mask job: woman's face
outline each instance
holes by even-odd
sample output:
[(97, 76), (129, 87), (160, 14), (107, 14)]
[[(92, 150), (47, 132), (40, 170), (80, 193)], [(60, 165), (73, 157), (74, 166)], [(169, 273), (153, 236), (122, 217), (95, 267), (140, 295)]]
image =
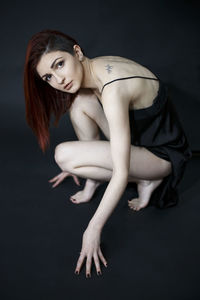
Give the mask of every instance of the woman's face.
[[(49, 84), (54, 88), (63, 92), (76, 93), (80, 89), (83, 76), (83, 67), (80, 61), (83, 56), (79, 46), (75, 44), (74, 48), (75, 52), (74, 56), (67, 52), (63, 51), (56, 51), (45, 54), (43, 54), (36, 68), (37, 72), (41, 78), (41, 79), (45, 81)], [(67, 88), (65, 86), (71, 82), (71, 83)]]

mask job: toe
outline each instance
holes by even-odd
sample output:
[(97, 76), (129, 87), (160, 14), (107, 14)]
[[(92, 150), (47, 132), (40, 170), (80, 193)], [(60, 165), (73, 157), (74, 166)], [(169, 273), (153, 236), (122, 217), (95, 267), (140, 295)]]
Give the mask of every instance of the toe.
[(71, 197), (70, 199), (74, 204), (75, 202), (75, 204), (79, 202), (75, 199)]

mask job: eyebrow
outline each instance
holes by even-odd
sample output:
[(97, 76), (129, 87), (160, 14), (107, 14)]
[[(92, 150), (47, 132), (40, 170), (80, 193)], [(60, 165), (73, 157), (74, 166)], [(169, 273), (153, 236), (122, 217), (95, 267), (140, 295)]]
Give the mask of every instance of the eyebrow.
[[(53, 62), (50, 67), (52, 70), (53, 66), (54, 68), (55, 62), (59, 59), (63, 57), (60, 57), (56, 58)], [(42, 76), (42, 78), (46, 76), (48, 74), (46, 74)]]

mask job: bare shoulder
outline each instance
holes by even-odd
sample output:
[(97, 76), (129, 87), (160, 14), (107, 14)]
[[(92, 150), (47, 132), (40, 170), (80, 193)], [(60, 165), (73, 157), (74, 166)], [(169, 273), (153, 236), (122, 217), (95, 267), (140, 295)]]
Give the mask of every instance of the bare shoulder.
[(151, 101), (151, 98), (155, 95), (158, 84), (152, 80), (145, 80), (140, 77), (156, 77), (147, 67), (140, 64), (130, 59), (124, 57), (116, 56), (102, 56), (93, 59), (92, 63), (92, 67), (94, 75), (97, 79), (97, 83), (98, 87), (97, 91), (94, 91), (102, 103), (102, 97), (107, 98), (109, 94), (116, 97), (125, 103), (127, 101), (130, 107), (134, 107), (134, 104), (137, 102), (138, 107), (144, 107), (149, 105), (148, 101)]
[(139, 66), (137, 63), (132, 60), (119, 56), (102, 56), (92, 59), (92, 67), (94, 74), (97, 78), (97, 79), (102, 85), (106, 83), (107, 81), (112, 80), (121, 76), (125, 76), (131, 72), (131, 74), (134, 70), (133, 71), (134, 66), (138, 65)]
[(100, 100), (102, 101), (102, 97), (107, 98), (108, 94), (117, 96), (119, 98), (123, 98), (123, 101), (130, 101), (133, 96), (134, 92), (134, 88), (137, 88), (137, 81), (131, 82), (127, 80), (119, 80), (119, 79), (131, 76), (138, 73), (139, 64), (129, 59), (123, 57), (117, 56), (101, 56), (93, 59), (92, 64), (93, 73), (97, 80), (98, 90), (94, 91)]

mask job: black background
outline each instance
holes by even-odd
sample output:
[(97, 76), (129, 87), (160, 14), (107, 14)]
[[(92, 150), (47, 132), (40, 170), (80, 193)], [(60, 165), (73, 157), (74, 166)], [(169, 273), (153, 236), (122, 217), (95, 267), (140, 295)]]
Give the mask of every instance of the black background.
[[(105, 190), (107, 183), (97, 191), (93, 200), (89, 203), (75, 206), (68, 198), (79, 189), (70, 177), (54, 190), (47, 181), (60, 171), (54, 160), (54, 149), (57, 144), (64, 141), (77, 139), (67, 114), (62, 117), (58, 128), (51, 127), (51, 145), (47, 152), (43, 155), (31, 130), (26, 124), (23, 88), (23, 69), (27, 43), (33, 34), (44, 29), (54, 29), (62, 31), (74, 37), (84, 49), (87, 57), (91, 58), (104, 55), (116, 55), (129, 58), (147, 66), (169, 86), (173, 99), (193, 152), (200, 149), (199, 128), (200, 97), (199, 28), (200, 18), (199, 1), (141, 1), (81, 1), (8, 1), (1, 4), (0, 14), (1, 42), (1, 57), (0, 61), (1, 89), (0, 129), (1, 139), (1, 208), (0, 212), (1, 244), (1, 288), (0, 293), (1, 299), (85, 299), (93, 297), (97, 299), (156, 299), (199, 299), (199, 228), (199, 157), (193, 158), (188, 167), (180, 187), (181, 203), (176, 207), (164, 210), (150, 207), (135, 213), (128, 210), (127, 201), (132, 196), (131, 189), (126, 190), (120, 202), (104, 228), (102, 238), (103, 252), (108, 261), (108, 269), (102, 267), (103, 275), (98, 278), (93, 265), (92, 278), (85, 279), (85, 265), (79, 277), (73, 273), (81, 246), (82, 234), (95, 211)], [(85, 182), (81, 179), (82, 188)]]

